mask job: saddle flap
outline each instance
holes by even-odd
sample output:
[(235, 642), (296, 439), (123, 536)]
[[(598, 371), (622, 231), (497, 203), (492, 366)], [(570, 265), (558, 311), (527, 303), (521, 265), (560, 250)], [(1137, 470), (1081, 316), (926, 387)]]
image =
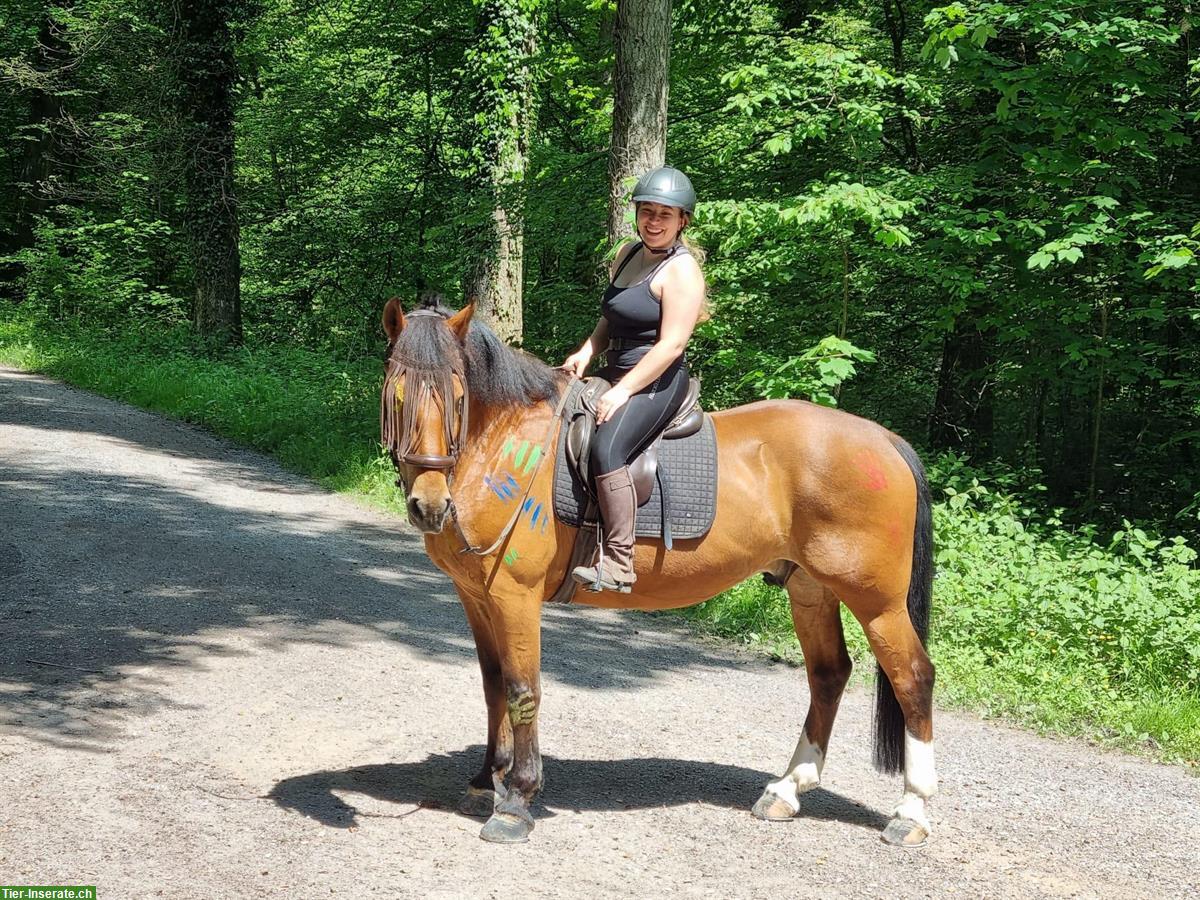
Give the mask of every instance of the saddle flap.
[(687, 437), (696, 433), (702, 425), (704, 414), (698, 403), (701, 385), (699, 378), (691, 377), (682, 403), (678, 411), (663, 431), (663, 439), (670, 440)]
[(637, 456), (629, 466), (629, 473), (635, 489), (637, 506), (642, 506), (650, 499), (653, 489), (658, 463), (658, 456), (659, 440), (656, 439), (651, 445)]
[[(629, 465), (630, 475), (634, 485), (638, 507), (645, 505), (653, 493), (659, 456), (659, 446), (662, 440), (688, 437), (698, 432), (703, 424), (704, 414), (698, 404), (700, 381), (694, 377), (689, 379), (688, 387), (679, 410), (665, 429)], [(595, 416), (597, 402), (613, 385), (597, 375), (584, 380), (577, 396), (568, 408), (565, 441), (565, 455), (570, 466), (578, 474), (581, 484), (590, 486), (592, 478), (590, 467), (590, 446), (596, 429)]]
[(702, 425), (705, 412), (695, 405), (683, 416), (674, 420), (662, 434), (664, 439), (671, 440), (688, 437), (699, 431)]
[(595, 420), (596, 404), (599, 399), (612, 385), (606, 380), (596, 375), (584, 380), (576, 396), (566, 411), (567, 418), (565, 446), (567, 459), (574, 470), (578, 472), (583, 482), (588, 483), (590, 476), (590, 445), (596, 426)]

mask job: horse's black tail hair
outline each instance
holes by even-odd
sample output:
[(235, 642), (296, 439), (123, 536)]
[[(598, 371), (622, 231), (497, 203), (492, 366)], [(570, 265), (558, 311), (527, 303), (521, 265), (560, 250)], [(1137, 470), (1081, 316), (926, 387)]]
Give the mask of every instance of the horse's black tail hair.
[[(926, 643), (934, 572), (931, 498), (924, 467), (912, 447), (897, 437), (892, 442), (912, 472), (916, 484), (917, 500), (912, 565), (907, 601), (908, 615), (922, 644)], [(877, 672), (874, 749), (873, 758), (875, 767), (883, 773), (896, 773), (903, 770), (905, 759), (905, 719), (891, 682), (880, 666)]]

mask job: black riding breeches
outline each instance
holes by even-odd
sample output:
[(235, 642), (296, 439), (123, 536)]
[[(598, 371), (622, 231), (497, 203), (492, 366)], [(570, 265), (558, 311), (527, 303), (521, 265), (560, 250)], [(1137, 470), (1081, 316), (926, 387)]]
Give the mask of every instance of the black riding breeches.
[[(598, 426), (592, 441), (590, 452), (592, 471), (596, 474), (606, 474), (625, 466), (645, 448), (678, 411), (685, 397), (689, 382), (689, 373), (685, 364), (675, 363), (656, 380), (635, 394), (606, 421)], [(607, 367), (597, 373), (603, 377), (615, 382), (630, 370)]]

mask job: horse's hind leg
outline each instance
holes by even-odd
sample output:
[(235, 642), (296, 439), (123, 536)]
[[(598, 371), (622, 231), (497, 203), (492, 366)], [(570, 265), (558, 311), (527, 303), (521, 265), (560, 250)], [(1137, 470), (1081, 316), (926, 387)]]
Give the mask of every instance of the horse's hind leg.
[(810, 706), (795, 751), (782, 778), (768, 785), (752, 811), (758, 818), (773, 821), (789, 819), (800, 811), (799, 795), (818, 786), (834, 721), (843, 691), (850, 675), (852, 664), (846, 648), (839, 610), (839, 602), (832, 592), (813, 581), (807, 574), (797, 568), (786, 581), (795, 629), (802, 648), (810, 691)]
[(932, 831), (925, 804), (936, 792), (937, 780), (934, 762), (932, 719), (934, 668), (907, 612), (902, 609), (882, 612), (867, 618), (853, 606), (849, 606), (862, 625), (882, 671), (878, 677), (890, 683), (879, 685), (876, 715), (876, 765), (883, 771), (898, 771), (902, 766), (904, 774), (904, 794), (882, 836), (886, 842), (900, 846), (921, 846)]

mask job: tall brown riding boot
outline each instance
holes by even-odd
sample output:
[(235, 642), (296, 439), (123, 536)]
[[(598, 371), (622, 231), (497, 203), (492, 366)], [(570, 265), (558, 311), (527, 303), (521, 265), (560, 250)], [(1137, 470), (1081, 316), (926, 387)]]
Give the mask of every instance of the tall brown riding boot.
[(574, 580), (593, 590), (629, 593), (636, 578), (633, 569), (633, 550), (636, 509), (636, 493), (627, 466), (596, 477), (597, 495), (604, 532), (602, 546), (597, 565), (589, 567), (581, 566), (574, 569), (572, 576)]

